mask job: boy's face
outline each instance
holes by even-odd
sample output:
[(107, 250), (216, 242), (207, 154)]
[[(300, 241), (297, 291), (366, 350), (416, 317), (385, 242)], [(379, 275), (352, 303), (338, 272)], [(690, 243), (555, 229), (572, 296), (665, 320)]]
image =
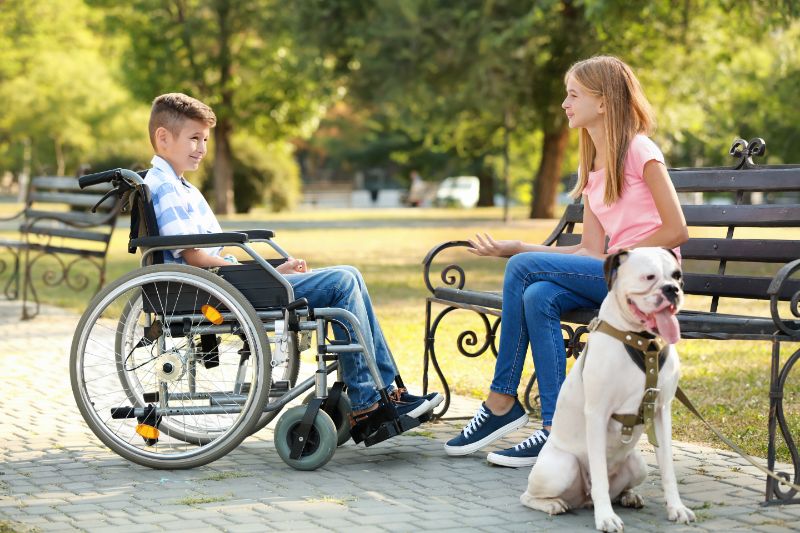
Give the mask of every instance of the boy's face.
[(155, 136), (158, 150), (157, 154), (169, 162), (176, 174), (180, 176), (187, 171), (196, 170), (207, 152), (207, 144), (210, 132), (210, 128), (201, 122), (193, 120), (185, 120), (178, 135), (173, 134), (168, 129), (161, 127), (156, 130)]

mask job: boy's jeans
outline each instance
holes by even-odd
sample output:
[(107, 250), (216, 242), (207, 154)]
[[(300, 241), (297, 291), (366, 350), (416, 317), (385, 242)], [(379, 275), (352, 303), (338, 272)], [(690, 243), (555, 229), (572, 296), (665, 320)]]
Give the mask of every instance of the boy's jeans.
[(565, 378), (566, 368), (566, 353), (560, 326), (562, 313), (579, 308), (597, 308), (607, 294), (603, 270), (603, 261), (595, 258), (566, 254), (533, 252), (518, 254), (510, 258), (506, 266), (504, 279), (502, 316), (500, 341), (491, 390), (503, 394), (516, 395), (520, 381), (528, 345), (530, 342), (539, 389), (543, 426), (551, 425), (559, 390)]
[[(364, 329), (365, 341), (371, 345), (381, 377), (385, 385), (391, 388), (397, 373), (386, 342), (375, 315), (367, 288), (362, 276), (356, 268), (349, 266), (337, 266), (315, 269), (309, 273), (285, 275), (287, 279), (294, 288), (296, 298), (306, 298), (312, 308), (325, 307), (340, 308), (349, 311), (355, 315)], [(340, 353), (339, 361), (344, 381), (348, 388), (347, 392), (352, 404), (353, 410), (361, 410), (370, 406), (380, 398), (362, 353)], [(334, 326), (334, 334), (337, 339), (345, 338), (342, 328)], [(355, 334), (351, 329), (350, 334), (354, 342), (358, 342)]]

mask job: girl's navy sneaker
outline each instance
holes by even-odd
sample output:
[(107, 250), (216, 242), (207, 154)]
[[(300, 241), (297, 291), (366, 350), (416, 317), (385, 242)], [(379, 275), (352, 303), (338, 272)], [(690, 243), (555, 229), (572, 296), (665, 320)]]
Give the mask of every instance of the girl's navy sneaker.
[(538, 430), (522, 442), (511, 448), (496, 452), (492, 452), (487, 455), (488, 462), (497, 465), (511, 467), (525, 467), (534, 465), (543, 447), (549, 436), (549, 431), (544, 429)]
[(528, 421), (528, 417), (520, 402), (515, 398), (515, 403), (509, 412), (502, 416), (494, 415), (483, 403), (471, 421), (467, 424), (459, 435), (446, 443), (444, 447), (446, 454), (453, 456), (468, 455), (486, 446), (508, 434), (524, 426)]

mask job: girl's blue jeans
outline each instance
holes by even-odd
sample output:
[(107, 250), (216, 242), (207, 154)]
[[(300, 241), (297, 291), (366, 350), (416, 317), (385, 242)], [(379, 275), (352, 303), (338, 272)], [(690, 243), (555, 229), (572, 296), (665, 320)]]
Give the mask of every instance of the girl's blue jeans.
[[(317, 269), (307, 273), (285, 275), (294, 289), (296, 298), (306, 298), (312, 308), (328, 307), (344, 309), (354, 314), (362, 326), (365, 340), (375, 357), (378, 369), (385, 386), (391, 387), (397, 374), (397, 370), (382, 331), (377, 321), (366, 285), (360, 272), (352, 266), (337, 266)], [(353, 410), (362, 410), (374, 404), (380, 397), (362, 353), (340, 353), (339, 362), (343, 379), (347, 387)], [(334, 336), (338, 339), (346, 338), (344, 330), (334, 325)], [(359, 342), (352, 328), (348, 323), (348, 329), (353, 342)]]
[(603, 260), (569, 254), (531, 252), (518, 254), (510, 258), (506, 266), (504, 279), (502, 316), (500, 341), (491, 391), (516, 396), (528, 347), (530, 343), (539, 388), (543, 425), (551, 425), (559, 390), (566, 374), (566, 352), (560, 325), (562, 313), (579, 308), (597, 308), (608, 293), (603, 272)]

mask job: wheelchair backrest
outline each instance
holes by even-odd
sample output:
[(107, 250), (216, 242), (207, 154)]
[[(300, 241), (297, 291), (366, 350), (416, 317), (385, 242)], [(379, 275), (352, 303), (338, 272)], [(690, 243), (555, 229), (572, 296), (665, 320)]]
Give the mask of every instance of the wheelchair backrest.
[[(137, 252), (137, 247), (131, 244), (132, 240), (138, 238), (148, 236), (160, 236), (156, 217), (152, 202), (152, 195), (147, 184), (140, 184), (131, 190), (127, 199), (130, 216), (130, 229), (128, 251), (133, 254)], [(157, 251), (151, 255), (148, 264), (160, 264), (164, 263), (164, 256), (162, 251)], [(147, 171), (143, 171), (138, 173), (145, 179)]]

